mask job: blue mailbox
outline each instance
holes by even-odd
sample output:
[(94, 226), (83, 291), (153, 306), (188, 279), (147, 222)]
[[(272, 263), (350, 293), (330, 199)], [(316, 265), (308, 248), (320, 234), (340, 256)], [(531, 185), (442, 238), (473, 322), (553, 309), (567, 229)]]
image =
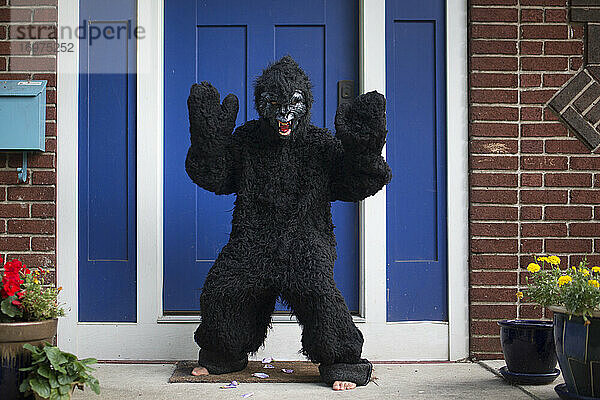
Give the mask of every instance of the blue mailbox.
[(23, 168), (19, 170), (19, 178), (24, 182), (27, 176), (27, 151), (45, 151), (46, 91), (47, 80), (30, 81), (0, 80), (0, 150), (23, 151)]

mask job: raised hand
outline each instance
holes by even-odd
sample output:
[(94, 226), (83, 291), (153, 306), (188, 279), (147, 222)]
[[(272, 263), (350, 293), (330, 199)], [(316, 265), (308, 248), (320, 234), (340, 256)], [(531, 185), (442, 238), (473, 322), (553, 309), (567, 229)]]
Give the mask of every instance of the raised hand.
[(386, 101), (384, 96), (376, 91), (373, 91), (356, 97), (350, 104), (343, 104), (338, 108), (335, 119), (336, 135), (342, 142), (346, 148), (359, 146), (360, 147), (365, 147), (374, 151), (380, 151), (385, 142), (386, 130)]
[(218, 91), (209, 82), (203, 82), (200, 84), (194, 84), (191, 88), (188, 100), (188, 105), (192, 143), (198, 138), (207, 136), (231, 134), (235, 127), (235, 122), (239, 108), (238, 99), (234, 94), (229, 94), (220, 104), (220, 96)]

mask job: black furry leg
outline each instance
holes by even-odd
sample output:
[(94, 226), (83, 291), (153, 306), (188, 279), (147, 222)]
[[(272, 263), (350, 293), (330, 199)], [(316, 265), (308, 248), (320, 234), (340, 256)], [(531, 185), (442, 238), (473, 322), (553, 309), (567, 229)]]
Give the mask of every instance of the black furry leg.
[(309, 357), (312, 361), (321, 364), (319, 368), (322, 380), (329, 384), (335, 381), (346, 381), (353, 382), (359, 385), (365, 385), (370, 381), (372, 366), (366, 359), (360, 359), (363, 342), (363, 336), (352, 320), (351, 315), (343, 298), (327, 268), (323, 272), (313, 277), (307, 277), (304, 271), (302, 279), (295, 280), (296, 285), (301, 281), (302, 287), (289, 288), (282, 293), (284, 299), (288, 302), (303, 328), (302, 339), (303, 353)]
[(252, 276), (247, 276), (246, 270), (225, 256), (220, 255), (207, 276), (200, 299), (202, 321), (195, 333), (194, 338), (196, 342), (201, 348), (199, 355), (199, 365), (203, 366), (212, 374), (220, 374), (242, 370), (247, 366), (247, 354), (255, 352), (264, 342), (271, 319), (271, 314), (274, 308), (277, 292), (264, 287), (250, 284), (258, 281)]

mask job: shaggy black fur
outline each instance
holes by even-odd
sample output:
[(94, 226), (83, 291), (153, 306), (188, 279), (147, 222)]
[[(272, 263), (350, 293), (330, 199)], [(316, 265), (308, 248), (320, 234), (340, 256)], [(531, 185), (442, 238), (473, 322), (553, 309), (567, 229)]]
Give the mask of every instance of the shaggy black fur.
[[(313, 100), (309, 78), (291, 57), (286, 56), (263, 71), (255, 86), (255, 103), (261, 119), (250, 121), (234, 130), (238, 107), (237, 97), (229, 93), (221, 106), (219, 92), (207, 82), (193, 85), (188, 102), (190, 122), (191, 143), (186, 162), (187, 173), (196, 184), (216, 194), (237, 193), (230, 239), (218, 256), (206, 279), (200, 299), (202, 321), (194, 336), (201, 349), (198, 363), (216, 374), (239, 370), (245, 367), (248, 353), (256, 352), (265, 340), (277, 296), (281, 296), (293, 311), (303, 328), (302, 352), (327, 370), (326, 380), (344, 378), (344, 364), (368, 364), (360, 358), (363, 340), (333, 279), (333, 269), (336, 255), (330, 202), (337, 200), (356, 202), (374, 194), (391, 180), (391, 170), (380, 154), (386, 138), (385, 99), (380, 93), (372, 92), (359, 96), (351, 104), (338, 108), (335, 121), (336, 135), (310, 124), (310, 108)], [(273, 124), (275, 114), (281, 115), (278, 107), (297, 107), (299, 111), (288, 115), (293, 119), (291, 133), (284, 137)], [(368, 383), (364, 372), (354, 380), (360, 384)], [(267, 105), (263, 93), (269, 93)]]

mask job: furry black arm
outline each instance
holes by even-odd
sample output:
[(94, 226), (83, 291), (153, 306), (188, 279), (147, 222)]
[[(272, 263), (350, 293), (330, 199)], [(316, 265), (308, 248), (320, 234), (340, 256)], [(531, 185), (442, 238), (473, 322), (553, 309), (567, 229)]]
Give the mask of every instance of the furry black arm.
[(354, 99), (352, 103), (343, 105), (338, 108), (335, 121), (337, 142), (334, 146), (334, 156), (332, 164), (331, 191), (329, 199), (355, 202), (375, 194), (385, 185), (390, 182), (392, 176), (390, 168), (380, 153), (385, 143), (386, 134), (385, 99), (383, 95), (373, 91), (362, 95)]
[(203, 82), (199, 85), (193, 84), (188, 101), (191, 141), (191, 146), (188, 152), (185, 165), (189, 177), (199, 186), (217, 194), (229, 194), (237, 191), (238, 175), (236, 168), (239, 164), (239, 147), (237, 138), (232, 133), (235, 127), (235, 122), (239, 107), (237, 97), (230, 93), (221, 104), (219, 92), (209, 82)]

